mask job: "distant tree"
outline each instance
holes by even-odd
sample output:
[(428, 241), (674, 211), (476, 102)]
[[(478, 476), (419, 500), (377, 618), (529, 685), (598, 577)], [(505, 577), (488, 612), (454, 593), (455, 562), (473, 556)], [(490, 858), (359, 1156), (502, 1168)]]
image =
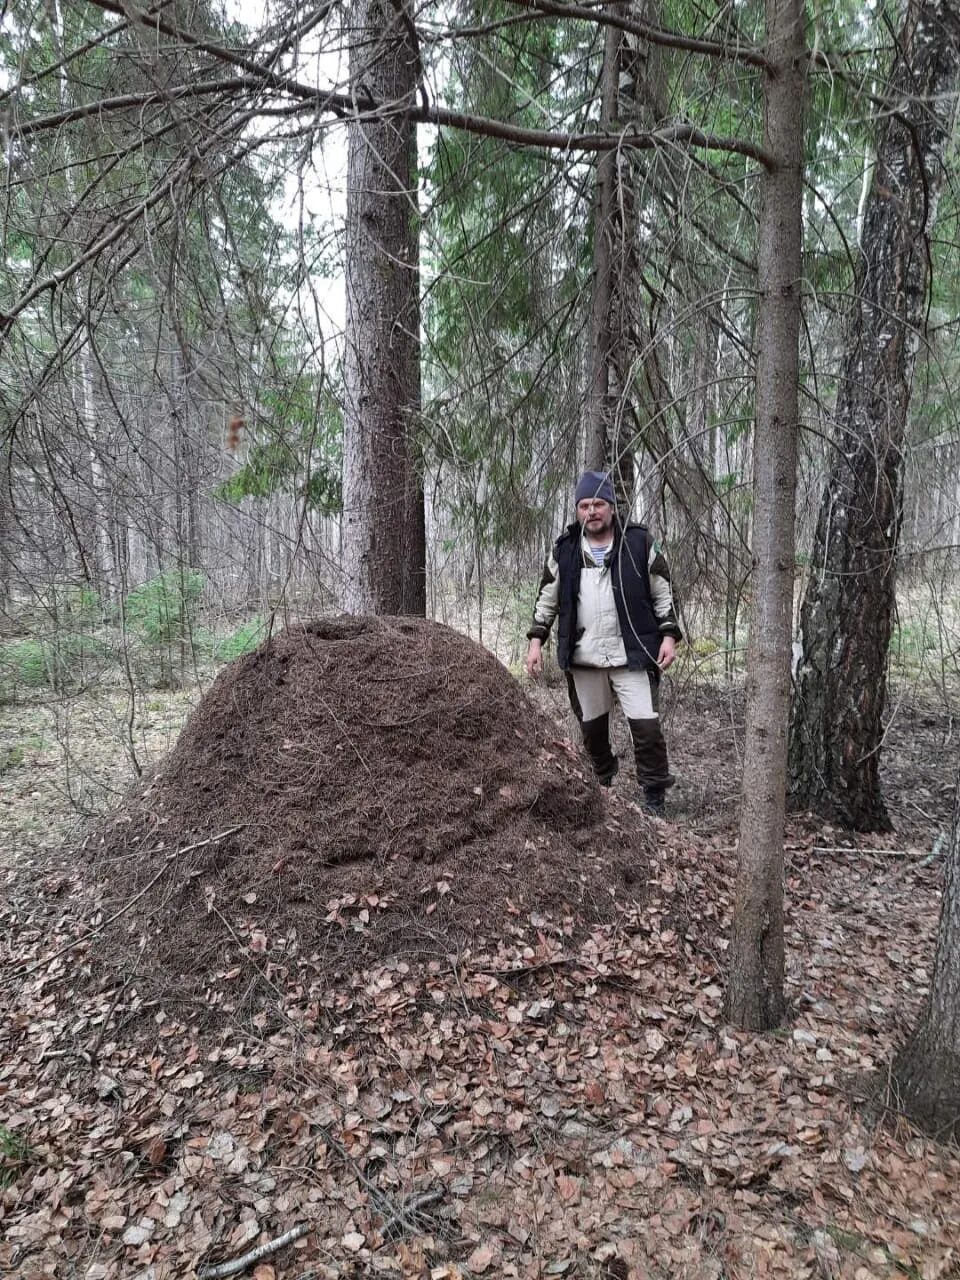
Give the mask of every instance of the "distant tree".
[(274, 339), (290, 300), (289, 237), (277, 224), (271, 167), (252, 155), (235, 86), (217, 101), (209, 77), (211, 60), (197, 45), (237, 36), (216, 21), (205, 3), (191, 8), (189, 35), (151, 40), (140, 11), (117, 16), (94, 4), (15, 5), (0, 43), (11, 182), (0, 223), (0, 427), (3, 438), (3, 552), (11, 606), (61, 583), (85, 581), (117, 609), (130, 587), (174, 566), (181, 572), (200, 567), (219, 592), (249, 594), (259, 606), (279, 555), (259, 497), (249, 500), (242, 519), (208, 497), (234, 463), (223, 450), (225, 421), (239, 409), (245, 421), (237, 455), (241, 463), (273, 401), (285, 400), (291, 366), (309, 360), (309, 340), (295, 327), (284, 345)]
[[(739, 34), (728, 42), (686, 34), (687, 11), (659, 15), (652, 7), (462, 0), (452, 6), (291, 6), (244, 29), (208, 3), (143, 8), (106, 0), (39, 6), (13, 0), (0, 48), (7, 74), (1, 94), (13, 181), (0, 223), (5, 252), (0, 267), (1, 375), (11, 389), (14, 487), (49, 532), (50, 571), (97, 578), (96, 556), (125, 579), (201, 563), (241, 598), (266, 602), (294, 560), (380, 609), (423, 607), (420, 428), (426, 427), (430, 466), (456, 478), (433, 495), (442, 541), (507, 551), (551, 521), (544, 507), (581, 455), (592, 230), (588, 207), (597, 154), (616, 152), (618, 169), (643, 169), (647, 185), (634, 207), (648, 219), (649, 281), (670, 334), (676, 293), (672, 263), (653, 260), (680, 225), (712, 234), (696, 210), (681, 219), (676, 188), (666, 211), (649, 176), (662, 154), (738, 157), (736, 178), (724, 173), (723, 202), (759, 151), (730, 124), (745, 117), (709, 90), (716, 65), (758, 67), (763, 55)], [(416, 277), (417, 221), (413, 127), (438, 127), (450, 166), (443, 190), (426, 180), (449, 229), (460, 219), (469, 252), (438, 253), (431, 261), (430, 293), (450, 301), (431, 337), (430, 411), (424, 421), (418, 388), (416, 291), (381, 308), (393, 286)], [(267, 211), (291, 172), (311, 188), (323, 139), (333, 126), (349, 128), (354, 139), (349, 226), (335, 229), (305, 215), (279, 239), (239, 196), (262, 180)], [(674, 63), (677, 98), (650, 115), (621, 112), (612, 131), (598, 129), (597, 62), (608, 27), (619, 39), (621, 92), (653, 46), (685, 51)], [(335, 522), (311, 517), (336, 509), (337, 443), (322, 421), (324, 477), (317, 474), (316, 433), (302, 418), (302, 386), (316, 377), (318, 406), (331, 391), (343, 401), (343, 561)], [(349, 331), (342, 360), (325, 358), (338, 338), (321, 330), (323, 279), (341, 272), (341, 261), (318, 261), (322, 241), (347, 247)], [(621, 369), (616, 385), (628, 455), (638, 435), (627, 388), (634, 369)], [(350, 75), (313, 85), (305, 61), (339, 68), (351, 53)], [(223, 425), (241, 410), (245, 424), (232, 459), (222, 451)], [(60, 12), (64, 59), (52, 48), (50, 15)], [(366, 574), (378, 559), (382, 592), (372, 593)], [(72, 200), (57, 155), (72, 157)], [(42, 434), (40, 461), (29, 456), (30, 433)], [(690, 52), (704, 53), (708, 68), (689, 72)], [(61, 439), (54, 438), (52, 403), (59, 396)], [(398, 570), (413, 577), (391, 601)], [(237, 495), (231, 511), (207, 495)], [(69, 94), (61, 93), (63, 60), (69, 63)], [(433, 373), (450, 368), (455, 388)]]
[(842, 368), (835, 413), (836, 435), (823, 494), (803, 608), (790, 748), (790, 783), (793, 803), (857, 830), (886, 830), (890, 825), (879, 781), (888, 652), (894, 617), (897, 551), (901, 524), (905, 435), (915, 362), (923, 335), (930, 288), (930, 239), (946, 174), (945, 150), (952, 132), (960, 71), (960, 14), (945, 0), (908, 0), (889, 80), (878, 105), (877, 151), (860, 241), (852, 302), (847, 317)]

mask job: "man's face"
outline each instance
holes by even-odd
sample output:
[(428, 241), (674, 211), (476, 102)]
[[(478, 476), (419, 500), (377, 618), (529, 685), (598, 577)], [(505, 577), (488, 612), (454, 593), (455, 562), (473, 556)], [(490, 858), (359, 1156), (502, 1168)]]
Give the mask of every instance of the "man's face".
[(577, 503), (576, 512), (578, 520), (586, 532), (592, 535), (602, 535), (612, 530), (613, 522), (613, 506), (604, 500), (596, 498), (586, 498)]

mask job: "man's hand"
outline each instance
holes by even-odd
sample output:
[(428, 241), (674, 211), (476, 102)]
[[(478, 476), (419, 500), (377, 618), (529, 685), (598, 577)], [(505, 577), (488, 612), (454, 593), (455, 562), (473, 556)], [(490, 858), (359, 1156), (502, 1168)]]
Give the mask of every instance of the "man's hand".
[(542, 643), (537, 637), (530, 640), (528, 652), (525, 662), (525, 668), (527, 673), (531, 678), (535, 678), (539, 677), (543, 669)]
[(657, 661), (661, 670), (665, 670), (672, 664), (675, 659), (676, 653), (676, 642), (674, 638), (670, 636), (664, 636), (662, 639)]

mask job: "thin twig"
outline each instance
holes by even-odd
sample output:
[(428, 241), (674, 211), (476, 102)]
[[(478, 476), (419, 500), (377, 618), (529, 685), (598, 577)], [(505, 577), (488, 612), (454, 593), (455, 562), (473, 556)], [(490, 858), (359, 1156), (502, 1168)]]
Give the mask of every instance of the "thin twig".
[(579, 957), (559, 956), (555, 958), (530, 965), (522, 965), (506, 969), (490, 968), (477, 968), (474, 972), (507, 980), (529, 976), (542, 970), (571, 965), (583, 968), (592, 972), (596, 972), (594, 966)]
[[(277, 1011), (290, 1027), (296, 1030), (297, 1026), (285, 1011), (283, 1007), (284, 994), (280, 987), (270, 978), (266, 967), (261, 967), (254, 958), (250, 960), (258, 975), (274, 992), (278, 1000)], [(246, 945), (227, 918), (212, 901), (209, 908), (220, 920), (231, 936), (233, 940), (242, 951), (246, 951)], [(253, 990), (252, 986), (247, 990)]]
[(250, 1250), (245, 1254), (231, 1261), (211, 1266), (200, 1267), (197, 1272), (198, 1280), (219, 1280), (239, 1273), (254, 1263), (272, 1255), (287, 1245), (301, 1238), (311, 1229), (308, 1223), (300, 1223), (282, 1235)]

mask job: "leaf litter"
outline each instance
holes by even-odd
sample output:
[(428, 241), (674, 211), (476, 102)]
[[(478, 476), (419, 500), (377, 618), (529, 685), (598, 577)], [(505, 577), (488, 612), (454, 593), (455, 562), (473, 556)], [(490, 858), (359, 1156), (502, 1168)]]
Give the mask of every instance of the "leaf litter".
[[(10, 873), (2, 920), (4, 1054), (0, 1063), (0, 1126), (17, 1158), (0, 1157), (0, 1269), (15, 1275), (155, 1280), (204, 1274), (302, 1227), (305, 1233), (243, 1271), (255, 1277), (539, 1277), (954, 1276), (960, 1272), (960, 1161), (956, 1150), (921, 1137), (894, 1116), (882, 1125), (864, 1102), (927, 990), (941, 869), (922, 849), (896, 857), (892, 838), (862, 841), (854, 857), (816, 852), (841, 838), (799, 818), (790, 824), (787, 861), (790, 1024), (773, 1036), (751, 1036), (723, 1025), (721, 982), (735, 868), (729, 826), (704, 822), (699, 832), (660, 822), (656, 848), (641, 814), (617, 796), (599, 802), (639, 833), (636, 885), (618, 888), (616, 913), (587, 925), (554, 897), (501, 908), (499, 930), (452, 927), (431, 954), (369, 954), (335, 977), (322, 953), (285, 956), (264, 925), (265, 943), (242, 939), (269, 979), (255, 1003), (240, 998), (254, 971), (228, 952), (189, 990), (100, 965), (89, 912), (87, 872), (74, 864)], [(443, 870), (452, 898), (471, 863)], [(348, 920), (358, 903), (345, 901), (336, 909)]]

